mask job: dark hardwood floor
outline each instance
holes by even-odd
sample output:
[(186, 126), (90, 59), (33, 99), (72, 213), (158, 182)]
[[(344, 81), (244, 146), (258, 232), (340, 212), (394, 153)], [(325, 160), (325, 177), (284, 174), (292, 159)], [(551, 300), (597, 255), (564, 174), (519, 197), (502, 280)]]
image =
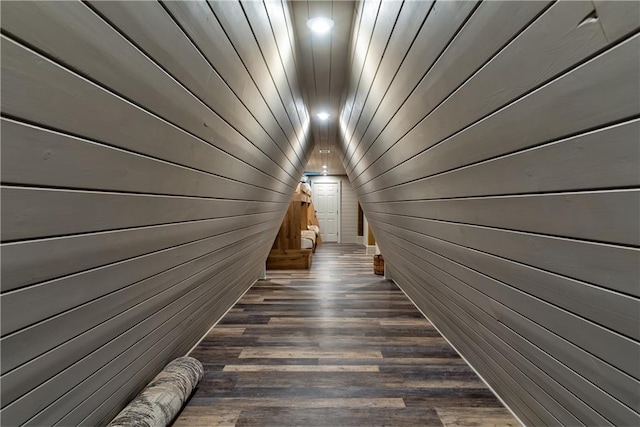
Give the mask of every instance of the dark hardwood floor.
[(395, 284), (373, 274), (372, 257), (365, 255), (362, 246), (325, 244), (318, 247), (310, 271), (269, 271), (269, 280), (257, 282), (190, 355), (204, 362), (205, 375), (197, 390), (175, 423), (174, 427), (225, 425), (252, 426), (338, 426), (342, 425), (363, 426), (518, 426), (517, 422), (466, 364), (421, 314)]

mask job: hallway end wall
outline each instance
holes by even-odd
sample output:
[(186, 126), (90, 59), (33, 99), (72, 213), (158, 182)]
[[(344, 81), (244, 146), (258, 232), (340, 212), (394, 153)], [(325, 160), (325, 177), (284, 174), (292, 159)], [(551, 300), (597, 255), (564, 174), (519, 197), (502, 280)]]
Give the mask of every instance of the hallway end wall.
[(350, 182), (346, 176), (328, 176), (324, 177), (321, 176), (317, 177), (310, 177), (310, 183), (328, 181), (340, 183), (340, 193), (341, 197), (340, 204), (340, 243), (348, 244), (353, 243), (358, 243), (357, 229), (358, 217), (358, 203), (356, 195)]
[(0, 299), (2, 317), (1, 410), (3, 425), (98, 425), (107, 423), (171, 359), (185, 354), (259, 276), (311, 149), (309, 119), (295, 70), (291, 22), (287, 2), (41, 2), (2, 2), (2, 292)]
[(640, 325), (640, 222), (640, 145), (640, 80), (640, 3), (611, 1), (507, 2), (365, 2), (352, 60), (349, 90), (340, 120), (344, 167), (372, 227), (392, 277), (527, 425), (639, 425)]

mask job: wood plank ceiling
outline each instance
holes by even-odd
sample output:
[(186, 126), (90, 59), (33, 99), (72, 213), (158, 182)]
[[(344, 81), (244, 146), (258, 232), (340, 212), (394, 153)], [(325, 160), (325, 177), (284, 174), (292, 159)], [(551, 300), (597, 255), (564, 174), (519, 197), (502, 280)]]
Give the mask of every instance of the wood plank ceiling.
[[(315, 147), (304, 171), (318, 173), (323, 171), (322, 165), (326, 165), (328, 174), (333, 175), (345, 174), (340, 155), (338, 117), (347, 82), (346, 78), (349, 54), (349, 45), (355, 5), (354, 1), (291, 1), (290, 5), (292, 12), (298, 48), (298, 59), (297, 63), (305, 91), (311, 119), (311, 127)], [(314, 34), (307, 26), (307, 20), (317, 17), (326, 17), (335, 21), (331, 31), (323, 35)], [(327, 112), (331, 115), (328, 120), (322, 121), (317, 118), (318, 112)]]
[(0, 410), (3, 425), (102, 425), (109, 421), (171, 359), (185, 354), (259, 276), (311, 149), (309, 121), (292, 56), (292, 27), (288, 6), (282, 2), (40, 2), (2, 2), (2, 96), (0, 125), (2, 129), (2, 282), (0, 290), (1, 329)]
[(640, 425), (640, 356), (639, 219), (640, 61), (640, 3), (603, 1), (475, 2), (366, 2), (354, 31), (356, 41), (349, 78), (360, 83), (349, 86), (340, 118), (345, 169), (385, 258), (385, 270), (527, 425)]

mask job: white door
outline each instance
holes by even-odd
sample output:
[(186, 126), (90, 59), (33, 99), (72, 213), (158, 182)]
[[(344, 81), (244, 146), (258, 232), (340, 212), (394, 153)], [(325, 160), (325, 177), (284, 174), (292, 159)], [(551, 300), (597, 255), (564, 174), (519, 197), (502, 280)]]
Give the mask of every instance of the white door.
[(321, 237), (323, 242), (338, 242), (338, 204), (339, 200), (338, 185), (337, 181), (331, 183), (314, 183), (313, 188), (313, 199), (320, 230)]

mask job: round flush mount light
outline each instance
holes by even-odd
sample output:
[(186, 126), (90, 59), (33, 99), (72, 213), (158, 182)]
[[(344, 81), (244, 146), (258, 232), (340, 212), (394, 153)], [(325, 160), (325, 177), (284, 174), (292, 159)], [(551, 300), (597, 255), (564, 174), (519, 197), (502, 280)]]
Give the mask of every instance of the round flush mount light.
[(328, 18), (322, 17), (315, 17), (307, 21), (307, 25), (315, 34), (319, 35), (323, 35), (327, 33), (332, 29), (334, 25), (334, 21)]
[(323, 169), (327, 169), (327, 165), (323, 165), (322, 167)]
[(326, 121), (330, 116), (330, 114), (326, 112), (321, 112), (317, 114), (317, 118), (323, 121)]

